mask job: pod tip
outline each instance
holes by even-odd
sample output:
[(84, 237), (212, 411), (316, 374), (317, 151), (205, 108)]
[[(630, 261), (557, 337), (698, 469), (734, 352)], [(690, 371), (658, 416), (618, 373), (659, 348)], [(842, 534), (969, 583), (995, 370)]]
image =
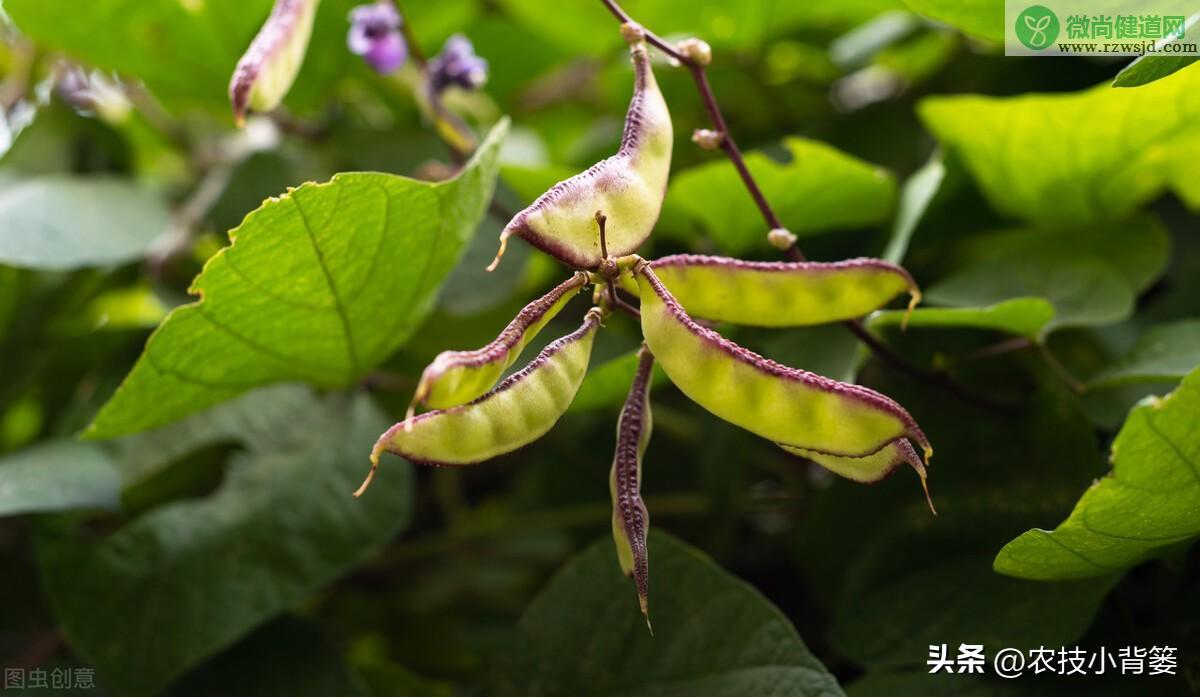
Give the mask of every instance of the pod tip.
[(416, 395), (410, 404), (406, 412), (404, 423), (404, 432), (411, 433), (413, 429), (413, 423), (418, 397)]
[(492, 262), (486, 267), (486, 271), (493, 272), (498, 266), (506, 250), (509, 233), (506, 231), (501, 233), (499, 240), (499, 248), (497, 253)]
[(910, 299), (904, 316), (901, 321), (900, 326), (902, 331), (906, 331), (912, 314), (922, 299), (922, 294), (919, 289), (913, 288), (910, 292)]
[(367, 475), (361, 485), (353, 494), (354, 498), (359, 498), (367, 489), (373, 480), (378, 467), (379, 458), (378, 447), (370, 454), (371, 467)]
[(639, 594), (639, 603), (640, 609), (643, 615), (649, 632), (652, 637), (654, 633), (648, 612), (648, 599), (645, 595)]

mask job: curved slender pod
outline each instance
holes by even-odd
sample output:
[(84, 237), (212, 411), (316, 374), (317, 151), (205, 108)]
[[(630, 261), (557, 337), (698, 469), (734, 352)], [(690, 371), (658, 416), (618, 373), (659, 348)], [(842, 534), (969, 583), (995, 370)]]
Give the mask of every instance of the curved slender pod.
[(815, 451), (782, 444), (777, 444), (788, 453), (806, 458), (836, 474), (854, 481), (865, 483), (874, 483), (887, 476), (898, 466), (905, 463), (909, 464), (918, 474), (930, 509), (936, 514), (927, 485), (927, 474), (924, 464), (907, 439), (901, 438), (887, 444), (874, 453), (858, 457), (846, 457), (829, 455)]
[(613, 503), (612, 530), (622, 571), (634, 579), (640, 607), (649, 628), (648, 605), (648, 555), (646, 538), (649, 524), (648, 512), (640, 495), (643, 457), (651, 436), (652, 420), (649, 396), (654, 358), (648, 347), (643, 345), (638, 354), (638, 364), (634, 379), (618, 420), (616, 449), (610, 474), (610, 491)]
[(734, 324), (765, 327), (788, 327), (821, 324), (857, 318), (879, 309), (903, 291), (911, 294), (910, 311), (922, 297), (909, 272), (894, 264), (880, 259), (860, 258), (830, 263), (808, 262), (754, 262), (716, 256), (675, 255), (653, 260), (650, 264), (658, 278), (691, 316)]
[(586, 273), (576, 272), (572, 278), (562, 283), (540, 298), (525, 306), (497, 337), (494, 341), (479, 349), (468, 351), (446, 351), (439, 354), (423, 372), (413, 399), (413, 406), (419, 403), (433, 409), (442, 409), (470, 402), (492, 389), (503, 374), (516, 360), (525, 347), (590, 280)]
[(872, 454), (896, 439), (910, 437), (925, 449), (927, 459), (932, 450), (925, 436), (906, 410), (888, 397), (865, 387), (843, 383), (812, 373), (783, 366), (735, 344), (692, 320), (645, 262), (635, 272), (641, 295), (641, 321), (644, 338), (672, 382), (694, 401), (721, 418), (772, 441), (831, 455), (856, 457)]
[(628, 32), (635, 78), (634, 92), (627, 114), (623, 136), (617, 153), (575, 176), (558, 183), (512, 219), (500, 234), (500, 250), (489, 269), (494, 269), (503, 254), (508, 239), (515, 235), (574, 268), (596, 268), (602, 260), (596, 221), (597, 210), (607, 217), (607, 245), (609, 253), (616, 256), (632, 253), (648, 238), (658, 218), (665, 194), (672, 153), (673, 129), (668, 108), (651, 69), (648, 52), (640, 30)]
[(436, 465), (465, 465), (477, 463), (517, 449), (534, 441), (549, 431), (570, 406), (586, 372), (595, 336), (603, 314), (599, 308), (592, 308), (576, 331), (553, 342), (520, 371), (508, 377), (493, 390), (471, 403), (441, 410), (427, 412), (395, 425), (379, 438), (370, 455), (372, 466), (369, 474), (355, 495), (362, 495), (375, 474), (381, 453), (390, 452), (417, 463)]
[(229, 88), (229, 94), (236, 123), (242, 125), (249, 110), (264, 112), (276, 108), (290, 89), (304, 61), (311, 34), (319, 0), (276, 0), (270, 15), (235, 68)]

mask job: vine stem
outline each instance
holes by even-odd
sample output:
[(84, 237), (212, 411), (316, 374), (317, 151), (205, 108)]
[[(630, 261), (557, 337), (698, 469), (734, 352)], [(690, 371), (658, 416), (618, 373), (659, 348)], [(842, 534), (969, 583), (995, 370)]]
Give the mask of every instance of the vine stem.
[[(721, 109), (709, 82), (705, 66), (682, 53), (649, 29), (642, 27), (648, 42), (687, 68), (696, 86), (713, 126), (722, 136), (720, 147), (730, 159), (764, 219), (772, 229), (784, 227), (747, 167), (740, 149), (728, 128)], [(620, 22), (637, 24), (620, 6), (615, 0), (600, 0)], [(795, 252), (803, 260), (804, 254), (793, 245)]]
[[(684, 54), (647, 28), (642, 27), (648, 42), (686, 67), (692, 77), (711, 122), (721, 138), (720, 147), (730, 159), (770, 230), (786, 229), (770, 205), (747, 166), (741, 151), (729, 129), (719, 104), (708, 80), (706, 66)], [(938, 387), (966, 402), (987, 410), (1002, 413), (1014, 413), (1014, 408), (965, 389), (944, 372), (926, 369), (910, 362), (895, 353), (867, 330), (860, 320), (851, 320), (843, 323), (880, 361), (918, 381)], [(615, 18), (624, 23), (638, 23), (614, 0), (600, 0)], [(807, 261), (806, 257), (794, 239), (783, 251), (791, 261)]]

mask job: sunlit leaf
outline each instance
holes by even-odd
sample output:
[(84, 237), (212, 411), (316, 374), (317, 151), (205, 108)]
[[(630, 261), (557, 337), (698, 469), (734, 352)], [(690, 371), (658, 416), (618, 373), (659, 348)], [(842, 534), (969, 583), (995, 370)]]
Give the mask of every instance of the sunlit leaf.
[(1106, 84), (1082, 92), (1058, 94), (1030, 94), (1013, 97), (955, 96), (923, 99), (918, 110), (923, 121), (945, 147), (957, 150), (993, 207), (1002, 214), (1037, 222), (1077, 224), (1122, 216), (1167, 189), (1177, 191), (1192, 207), (1200, 206), (1200, 191), (1196, 186), (1193, 166), (1200, 149), (1200, 70), (1186, 70), (1133, 90), (1113, 90)]
[(1118, 573), (1177, 544), (1192, 540), (1200, 534), (1200, 433), (1196, 428), (1196, 418), (1200, 411), (1200, 369), (1187, 375), (1179, 387), (1165, 397), (1148, 397), (1131, 411), (1112, 447), (1113, 471), (1087, 489), (1068, 518), (1054, 530), (1032, 529), (1005, 545), (994, 561), (996, 570), (1007, 575), (1040, 580), (1082, 578)]
[(261, 385), (289, 381), (306, 381), (324, 386), (351, 385), (403, 343), (428, 312), (443, 281), (471, 239), (491, 197), (496, 171), (496, 156), (506, 128), (503, 123), (492, 132), (470, 164), (454, 179), (437, 185), (379, 173), (342, 174), (325, 184), (306, 184), (264, 204), (229, 234), (235, 243), (210, 260), (191, 288), (202, 299), (174, 310), (152, 336), (138, 362), (110, 402), (100, 411), (88, 435), (103, 439), (158, 426)]
[[(895, 183), (890, 174), (878, 167), (843, 153), (823, 143), (799, 138), (788, 138), (783, 142), (791, 159), (785, 163), (776, 162), (763, 153), (751, 153), (746, 157), (747, 165), (784, 224), (792, 232), (800, 236), (841, 229), (867, 226), (884, 220), (891, 212), (895, 197)], [(687, 170), (673, 177), (666, 200), (664, 215), (682, 214), (693, 220), (714, 240), (723, 252), (736, 253), (767, 246), (767, 226), (732, 164), (722, 159)]]
[[(951, 328), (956, 327), (986, 329), (992, 329), (1035, 339), (1054, 317), (1055, 309), (1050, 302), (1042, 298), (1015, 298), (984, 307), (943, 308), (935, 307), (919, 307), (908, 317), (907, 326), (911, 328)], [(870, 326), (898, 326), (904, 323), (907, 312), (903, 310), (889, 310), (873, 314), (869, 320)]]

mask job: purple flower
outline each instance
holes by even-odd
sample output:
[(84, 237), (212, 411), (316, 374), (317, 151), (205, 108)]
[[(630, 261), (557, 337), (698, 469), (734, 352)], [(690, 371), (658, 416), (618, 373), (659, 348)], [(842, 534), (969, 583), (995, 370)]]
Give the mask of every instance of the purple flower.
[(349, 16), (351, 27), (347, 37), (347, 43), (350, 51), (362, 57), (377, 72), (386, 74), (400, 68), (407, 58), (407, 46), (399, 30), (403, 20), (393, 4), (387, 0), (381, 0), (372, 4), (359, 6), (353, 9)]
[(429, 64), (431, 87), (439, 92), (452, 85), (456, 85), (465, 89), (477, 89), (486, 83), (488, 74), (488, 62), (475, 54), (473, 44), (464, 35), (456, 34), (447, 40), (440, 55), (431, 60)]

